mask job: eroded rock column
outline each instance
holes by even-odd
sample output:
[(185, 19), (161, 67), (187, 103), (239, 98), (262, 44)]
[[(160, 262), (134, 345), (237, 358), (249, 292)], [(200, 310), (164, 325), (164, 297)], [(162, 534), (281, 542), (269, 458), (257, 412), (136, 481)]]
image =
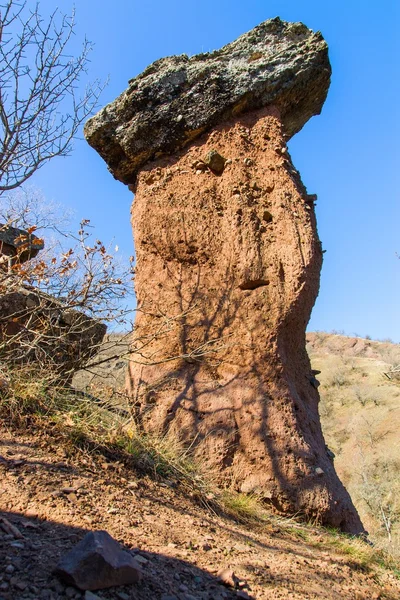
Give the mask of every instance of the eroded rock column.
[[(133, 356), (129, 383), (141, 426), (147, 431), (165, 433), (172, 429), (185, 443), (194, 443), (195, 451), (219, 480), (245, 492), (255, 492), (282, 512), (300, 512), (351, 532), (360, 531), (360, 522), (348, 496), (338, 479), (325, 448), (318, 413), (318, 397), (305, 348), (305, 330), (318, 290), (322, 255), (317, 233), (312, 197), (308, 196), (292, 164), (282, 134), (279, 111), (269, 107), (224, 123), (173, 157), (155, 162), (139, 174), (132, 216), (137, 258), (136, 289), (139, 309), (134, 337), (144, 341), (142, 356)], [(226, 160), (222, 173), (214, 172), (205, 164), (217, 156)]]
[(338, 479), (324, 443), (318, 412), (318, 394), (305, 347), (305, 330), (318, 290), (322, 256), (317, 233), (312, 196), (308, 196), (288, 153), (286, 143), (312, 115), (319, 114), (329, 86), (330, 68), (325, 40), (299, 23), (287, 23), (273, 18), (214, 53), (190, 57), (183, 56), (160, 59), (129, 83), (128, 89), (87, 123), (84, 132), (90, 144), (101, 154), (115, 177), (129, 185), (135, 195), (131, 216), (137, 256), (136, 287), (138, 307), (128, 385), (139, 428), (163, 434), (172, 432), (190, 446), (216, 480), (247, 493), (256, 493), (280, 512), (301, 514), (352, 533), (362, 533), (363, 527), (347, 492)]

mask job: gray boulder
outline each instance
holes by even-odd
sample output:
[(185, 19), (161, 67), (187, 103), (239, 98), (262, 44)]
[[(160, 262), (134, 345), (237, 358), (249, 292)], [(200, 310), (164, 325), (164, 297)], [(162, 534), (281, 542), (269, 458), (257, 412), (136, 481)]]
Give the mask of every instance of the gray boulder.
[(139, 565), (132, 556), (121, 548), (120, 544), (105, 531), (97, 531), (88, 533), (66, 556), (62, 558), (54, 573), (66, 584), (73, 585), (82, 590), (96, 590), (139, 582), (141, 578), (141, 571)]
[(286, 136), (290, 137), (300, 130), (310, 117), (320, 113), (329, 87), (331, 73), (327, 45), (320, 32), (315, 33), (301, 23), (289, 23), (276, 18), (262, 23), (233, 42), (216, 51), (191, 57), (186, 55), (167, 57), (156, 61), (130, 82), (127, 90), (85, 124), (85, 136), (90, 145), (102, 156), (115, 178), (127, 184), (134, 184), (137, 173), (146, 162), (161, 155), (173, 153), (215, 125), (235, 115), (271, 105), (279, 108)]

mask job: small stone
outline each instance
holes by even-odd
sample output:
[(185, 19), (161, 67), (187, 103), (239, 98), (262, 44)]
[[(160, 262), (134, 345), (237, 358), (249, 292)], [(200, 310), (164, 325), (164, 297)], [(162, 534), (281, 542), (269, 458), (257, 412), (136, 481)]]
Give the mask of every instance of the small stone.
[(216, 174), (221, 175), (224, 170), (226, 159), (215, 150), (211, 150), (206, 156), (203, 162), (208, 166), (210, 170)]
[(139, 554), (135, 554), (134, 557), (136, 561), (140, 564), (144, 565), (148, 563), (149, 562), (148, 559)]
[(21, 542), (20, 542), (15, 541), (10, 543), (10, 546), (17, 549), (23, 549), (25, 548), (25, 544)]
[(130, 600), (130, 596), (124, 592), (117, 592), (117, 595), (120, 600)]
[(51, 587), (55, 592), (59, 594), (63, 594), (65, 590), (65, 588), (58, 580), (51, 585)]
[(139, 564), (130, 554), (122, 549), (119, 543), (115, 540), (105, 531), (90, 532), (65, 556), (61, 559), (54, 573), (68, 584), (73, 585), (82, 590), (97, 590), (115, 586), (138, 582), (142, 578)]
[(86, 591), (84, 596), (84, 600), (101, 600), (101, 598), (97, 595), (89, 591)]
[(239, 580), (232, 569), (226, 569), (220, 570), (217, 575), (218, 578), (225, 586), (230, 587), (235, 587), (237, 582), (239, 581)]
[(13, 582), (14, 587), (15, 587), (21, 591), (23, 591), (28, 587), (28, 583), (23, 581), (18, 581), (14, 583)]
[(324, 473), (323, 469), (319, 467), (316, 467), (315, 472), (318, 476), (322, 476)]
[(15, 571), (15, 567), (14, 566), (10, 564), (11, 565), (7, 565), (7, 567), (5, 569), (5, 573), (10, 574), (11, 574)]
[(71, 587), (67, 587), (65, 590), (65, 596), (66, 594), (67, 598), (71, 598), (71, 599), (75, 597), (77, 591), (75, 588)]

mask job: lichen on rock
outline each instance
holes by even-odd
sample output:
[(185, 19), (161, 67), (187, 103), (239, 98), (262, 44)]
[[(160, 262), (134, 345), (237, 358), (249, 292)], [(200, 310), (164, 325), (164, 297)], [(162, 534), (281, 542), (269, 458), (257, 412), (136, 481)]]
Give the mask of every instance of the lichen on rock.
[(85, 129), (86, 139), (101, 155), (116, 178), (127, 184), (134, 184), (138, 171), (146, 162), (161, 155), (171, 154), (214, 126), (234, 116), (271, 105), (279, 108), (286, 136), (290, 137), (300, 130), (310, 117), (320, 113), (329, 85), (331, 73), (327, 45), (319, 32), (314, 33), (301, 23), (288, 23), (276, 18), (262, 23), (233, 42), (216, 51), (189, 57), (185, 55), (163, 58), (153, 63), (141, 74), (130, 81), (128, 89), (87, 122)]

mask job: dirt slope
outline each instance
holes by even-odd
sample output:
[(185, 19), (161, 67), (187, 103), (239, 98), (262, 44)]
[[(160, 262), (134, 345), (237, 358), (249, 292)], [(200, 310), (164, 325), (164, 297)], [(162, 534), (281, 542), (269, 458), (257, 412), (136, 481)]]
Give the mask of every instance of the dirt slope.
[[(363, 564), (358, 555), (344, 554), (334, 549), (327, 534), (314, 529), (299, 529), (274, 522), (259, 528), (240, 525), (231, 520), (216, 515), (195, 503), (193, 499), (166, 483), (159, 483), (137, 474), (117, 456), (85, 453), (64, 445), (50, 423), (46, 431), (21, 432), (0, 427), (0, 514), (19, 529), (23, 537), (19, 540), (0, 529), (0, 599), (5, 600), (22, 600), (70, 598), (85, 598), (82, 592), (61, 585), (51, 573), (61, 555), (70, 549), (88, 530), (105, 529), (135, 554), (140, 554), (145, 576), (142, 584), (122, 587), (96, 593), (100, 598), (118, 600), (173, 600), (217, 600), (238, 598), (277, 599), (337, 599), (362, 600), (383, 598), (394, 599), (400, 596), (400, 581), (390, 572), (371, 564)], [(241, 583), (236, 591), (225, 587), (217, 581), (216, 574), (222, 568), (232, 569)]]

